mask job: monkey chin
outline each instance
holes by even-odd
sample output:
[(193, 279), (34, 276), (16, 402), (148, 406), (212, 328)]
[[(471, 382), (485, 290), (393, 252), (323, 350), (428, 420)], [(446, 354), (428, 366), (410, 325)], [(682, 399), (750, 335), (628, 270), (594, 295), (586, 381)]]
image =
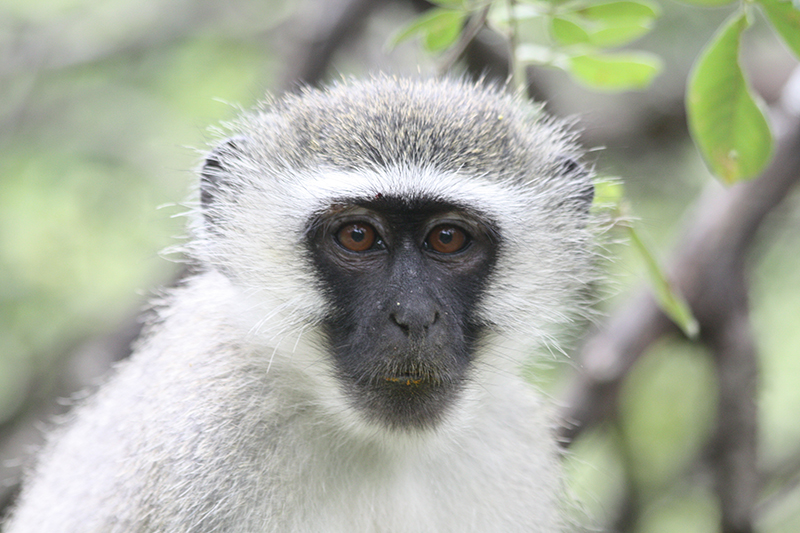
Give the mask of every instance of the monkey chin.
[(398, 432), (417, 433), (435, 430), (456, 401), (461, 391), (466, 369), (442, 371), (442, 369), (420, 369), (418, 365), (413, 371), (399, 371), (385, 372), (368, 379), (358, 380), (350, 383), (348, 396), (356, 409), (370, 422)]

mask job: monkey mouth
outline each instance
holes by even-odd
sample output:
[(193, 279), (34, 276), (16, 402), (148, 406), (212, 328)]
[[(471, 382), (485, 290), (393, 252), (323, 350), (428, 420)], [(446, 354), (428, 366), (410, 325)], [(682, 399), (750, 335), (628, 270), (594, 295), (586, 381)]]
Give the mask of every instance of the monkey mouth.
[(397, 368), (386, 369), (387, 371), (381, 375), (380, 381), (407, 387), (434, 387), (443, 385), (442, 373), (440, 369), (436, 368), (432, 365), (422, 364), (412, 364), (410, 365), (401, 365)]
[[(407, 350), (402, 353), (393, 353), (391, 357), (373, 358), (372, 368), (363, 365), (349, 370), (344, 366), (342, 374), (348, 395), (354, 407), (368, 420), (399, 431), (414, 431), (432, 429), (439, 423), (457, 399), (465, 381), (469, 366), (469, 358), (452, 356), (439, 350)], [(343, 358), (340, 363), (349, 361)]]
[(368, 418), (391, 428), (403, 431), (429, 429), (435, 427), (458, 395), (461, 380), (445, 372), (428, 369), (424, 371), (393, 371), (380, 373), (376, 376), (354, 397), (363, 414)]
[(426, 379), (426, 377), (422, 375), (408, 374), (403, 375), (395, 376), (387, 376), (383, 378), (385, 381), (399, 384), (407, 386), (417, 385), (421, 385)]

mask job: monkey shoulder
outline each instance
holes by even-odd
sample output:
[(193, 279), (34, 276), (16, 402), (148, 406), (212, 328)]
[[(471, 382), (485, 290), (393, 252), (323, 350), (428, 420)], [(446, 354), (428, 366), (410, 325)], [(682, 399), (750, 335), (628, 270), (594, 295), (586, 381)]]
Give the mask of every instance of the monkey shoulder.
[[(52, 432), (22, 494), (17, 511), (8, 525), (7, 533), (58, 531), (68, 532), (211, 531), (215, 526), (211, 509), (227, 499), (219, 490), (230, 485), (230, 464), (253, 471), (236, 482), (243, 486), (265, 476), (264, 465), (274, 464), (268, 456), (276, 450), (268, 439), (277, 432), (269, 428), (282, 423), (276, 414), (281, 412), (270, 401), (270, 385), (255, 368), (257, 360), (242, 349), (241, 333), (225, 318), (232, 298), (212, 275), (192, 279), (169, 296), (170, 304), (159, 310), (160, 318), (130, 359), (119, 364), (107, 382)], [(208, 300), (210, 285), (215, 285), (212, 299)], [(252, 487), (238, 487), (244, 493)]]

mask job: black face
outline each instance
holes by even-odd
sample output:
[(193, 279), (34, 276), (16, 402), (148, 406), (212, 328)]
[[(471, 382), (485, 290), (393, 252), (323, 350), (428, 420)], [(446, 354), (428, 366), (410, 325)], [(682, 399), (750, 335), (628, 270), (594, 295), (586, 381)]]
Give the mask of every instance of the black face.
[(434, 426), (457, 396), (467, 375), (481, 327), (476, 321), (474, 312), (496, 260), (499, 239), (496, 227), (488, 220), (451, 204), (423, 200), (411, 202), (380, 196), (376, 200), (337, 205), (311, 222), (308, 232), (308, 243), (324, 290), (333, 311), (327, 319), (325, 327), (335, 363), (350, 401), (369, 419), (396, 428), (422, 428)]

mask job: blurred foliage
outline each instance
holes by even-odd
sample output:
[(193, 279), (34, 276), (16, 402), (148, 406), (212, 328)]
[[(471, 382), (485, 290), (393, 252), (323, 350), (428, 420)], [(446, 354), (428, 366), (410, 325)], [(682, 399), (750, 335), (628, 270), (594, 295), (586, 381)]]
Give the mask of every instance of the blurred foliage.
[[(489, 13), (488, 21), (500, 34), (508, 35), (514, 56), (516, 85), (524, 90), (528, 79), (520, 74), (522, 66), (535, 65), (561, 69), (571, 74), (575, 80), (593, 89), (614, 91), (644, 89), (652, 83), (663, 67), (660, 56), (640, 50), (617, 50), (650, 32), (661, 13), (661, 7), (650, 0), (575, 0), (571, 1), (531, 0), (504, 1), (480, 0), (433, 0), (437, 7), (427, 11), (398, 32), (393, 43), (421, 34), (423, 48), (430, 52), (440, 52), (457, 44), (465, 19)], [(779, 38), (800, 58), (800, 8), (786, 0), (688, 0), (702, 6), (733, 3), (738, 7), (729, 20), (722, 24), (695, 64), (687, 92), (687, 112), (692, 136), (713, 174), (728, 184), (757, 176), (769, 162), (773, 147), (771, 131), (760, 99), (749, 85), (739, 63), (741, 38), (754, 16), (754, 4), (760, 5)], [(533, 31), (521, 29), (521, 22), (534, 27)]]
[[(160, 0), (144, 3), (127, 0), (0, 0), (0, 423), (13, 416), (35, 379), (84, 339), (113, 329), (121, 319), (143, 306), (154, 287), (170, 281), (177, 266), (158, 255), (184, 233), (186, 200), (191, 198), (198, 150), (214, 139), (207, 127), (236, 115), (235, 105), (250, 106), (273, 86), (282, 57), (270, 33), (299, 4), (274, 0)], [(626, 478), (648, 503), (636, 532), (716, 532), (718, 508), (706, 481), (682, 477), (709, 431), (714, 412), (715, 382), (707, 354), (681, 340), (663, 342), (637, 365), (621, 396), (619, 424), (594, 430), (575, 443), (568, 463), (573, 487), (589, 514), (602, 523), (624, 496)], [(663, 14), (655, 23), (641, 7), (627, 29), (633, 35), (652, 24), (654, 29), (635, 46), (663, 58), (664, 68), (647, 93), (598, 96), (584, 91), (560, 73), (543, 73), (538, 79), (553, 98), (550, 108), (563, 115), (579, 114), (591, 139), (608, 138), (597, 165), (604, 174), (622, 176), (643, 228), (662, 256), (670, 249), (684, 210), (711, 177), (684, 132), (657, 136), (645, 130), (653, 116), (666, 112), (672, 94), (681, 93), (690, 64), (731, 8), (699, 12), (663, 2)], [(800, 456), (800, 347), (800, 202), (797, 195), (776, 216), (752, 262), (752, 300), (762, 365), (760, 407), (762, 467), (769, 472)], [(766, 500), (779, 489), (768, 485), (758, 529), (766, 533), (793, 532), (800, 528), (800, 491), (794, 489), (773, 502)], [(620, 258), (609, 264), (609, 308), (648, 274), (632, 248), (611, 244), (608, 254)], [(608, 43), (596, 24), (581, 33), (568, 24), (586, 25), (587, 14), (565, 12), (552, 29), (562, 43)], [(746, 63), (755, 69), (786, 53), (774, 39), (756, 28), (744, 37), (760, 54)], [(557, 395), (559, 375), (571, 371), (568, 362), (549, 372), (549, 390)], [(342, 56), (333, 70), (349, 72), (359, 62)], [(403, 26), (392, 10), (380, 28)], [(522, 22), (521, 32), (541, 31), (533, 18)], [(632, 138), (652, 138), (649, 145), (631, 147)], [(455, 9), (460, 0), (437, 2), (445, 9)], [(777, 12), (787, 5), (762, 1)], [(649, 7), (651, 2), (619, 2)], [(378, 51), (382, 41), (366, 46)]]
[[(56, 0), (0, 3), (0, 213), (0, 422), (12, 415), (35, 377), (86, 337), (113, 329), (121, 319), (143, 305), (152, 288), (169, 281), (175, 266), (159, 257), (159, 251), (174, 242), (173, 236), (184, 234), (183, 201), (191, 197), (192, 170), (200, 156), (195, 152), (213, 138), (206, 126), (233, 116), (237, 110), (222, 101), (252, 104), (268, 86), (274, 58), (251, 31), (239, 33), (234, 23), (258, 8), (261, 18), (274, 21), (278, 6), (266, 2), (230, 3), (219, 17), (207, 9), (204, 22), (202, 4), (167, 0), (142, 7), (139, 3), (117, 0), (102, 2)], [(194, 24), (179, 28), (187, 11), (194, 14)], [(250, 11), (235, 13), (246, 5)]]

